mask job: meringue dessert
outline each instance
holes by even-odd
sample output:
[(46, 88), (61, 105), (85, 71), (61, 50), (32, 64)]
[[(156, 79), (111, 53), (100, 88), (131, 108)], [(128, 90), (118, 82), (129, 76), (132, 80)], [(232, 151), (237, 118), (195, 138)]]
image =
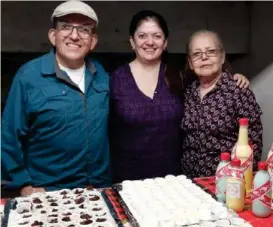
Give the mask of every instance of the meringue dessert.
[(225, 204), (216, 200), (209, 194), (183, 175), (176, 176), (168, 175), (164, 178), (160, 178), (130, 181), (128, 180), (122, 182), (122, 188), (119, 193), (140, 227), (180, 227), (184, 226), (199, 227), (216, 227), (220, 225), (223, 226), (240, 226), (246, 223), (244, 220), (237, 217), (236, 213), (226, 208)]

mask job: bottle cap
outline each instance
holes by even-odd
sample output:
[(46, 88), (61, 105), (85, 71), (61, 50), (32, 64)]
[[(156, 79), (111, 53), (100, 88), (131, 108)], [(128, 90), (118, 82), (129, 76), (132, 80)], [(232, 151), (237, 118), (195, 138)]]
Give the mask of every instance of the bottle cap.
[(248, 126), (248, 118), (240, 118), (239, 120), (239, 124), (242, 126)]
[(240, 167), (241, 165), (241, 160), (239, 159), (233, 159), (231, 162), (232, 167), (233, 166)]
[(266, 170), (267, 172), (268, 164), (264, 161), (262, 161), (258, 163), (258, 169), (261, 170)]
[(230, 160), (230, 154), (227, 152), (222, 152), (220, 157), (222, 161), (223, 160), (228, 161)]

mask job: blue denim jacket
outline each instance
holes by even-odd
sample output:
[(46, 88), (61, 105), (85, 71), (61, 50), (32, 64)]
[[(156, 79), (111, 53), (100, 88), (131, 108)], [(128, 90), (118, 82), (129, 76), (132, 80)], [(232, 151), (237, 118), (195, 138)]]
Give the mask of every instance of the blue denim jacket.
[(9, 187), (16, 188), (26, 185), (32, 185), (38, 187), (43, 187), (49, 190), (65, 188), (84, 187), (91, 184), (96, 187), (103, 187), (111, 185), (108, 134), (109, 88), (109, 76), (98, 62), (90, 59), (86, 59), (85, 94), (72, 82), (65, 72), (59, 69), (53, 49), (51, 52), (27, 63), (20, 68), (13, 81), (2, 119), (2, 156), (1, 160), (4, 171), (8, 173)]

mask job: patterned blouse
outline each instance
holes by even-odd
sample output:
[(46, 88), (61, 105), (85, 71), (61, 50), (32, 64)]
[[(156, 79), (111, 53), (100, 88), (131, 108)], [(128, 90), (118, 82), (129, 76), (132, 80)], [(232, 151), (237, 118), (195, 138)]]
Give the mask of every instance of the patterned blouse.
[(185, 138), (182, 145), (183, 150), (181, 163), (182, 165), (182, 173), (191, 178), (198, 177), (210, 176), (214, 175), (218, 164), (221, 152), (229, 151), (230, 153), (237, 140), (239, 128), (238, 119), (243, 117), (249, 118), (249, 140), (253, 143), (254, 155), (254, 169), (257, 169), (257, 162), (261, 159), (262, 147), (262, 126), (260, 116), (262, 113), (260, 108), (255, 99), (253, 92), (249, 89), (242, 89), (238, 87), (232, 77), (229, 73), (223, 72), (214, 89), (205, 95), (202, 101), (200, 100), (199, 89), (199, 81), (193, 82), (186, 91), (185, 96), (185, 115), (181, 126), (184, 132)]
[(162, 177), (168, 174), (180, 175), (181, 169), (180, 163), (182, 139), (180, 126), (183, 113), (183, 109), (179, 98), (170, 93), (164, 77), (165, 67), (162, 63), (160, 67), (158, 82), (153, 99), (150, 98), (140, 91), (135, 81), (128, 64), (120, 67), (112, 73), (110, 81), (110, 98), (111, 102), (110, 117), (110, 140), (113, 169), (113, 178), (114, 182), (120, 182), (124, 180), (131, 180), (156, 177)]

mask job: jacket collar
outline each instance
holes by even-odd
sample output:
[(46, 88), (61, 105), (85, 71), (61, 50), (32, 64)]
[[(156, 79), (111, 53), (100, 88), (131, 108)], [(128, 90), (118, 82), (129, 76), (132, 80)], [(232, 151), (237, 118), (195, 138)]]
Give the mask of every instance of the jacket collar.
[[(53, 47), (50, 52), (42, 57), (42, 71), (41, 71), (43, 75), (49, 75), (56, 74), (57, 77), (63, 77), (60, 69), (58, 64), (57, 63), (55, 53), (55, 51)], [(86, 66), (89, 71), (94, 75), (96, 72), (97, 71), (95, 66), (92, 62), (90, 58), (86, 58)]]

